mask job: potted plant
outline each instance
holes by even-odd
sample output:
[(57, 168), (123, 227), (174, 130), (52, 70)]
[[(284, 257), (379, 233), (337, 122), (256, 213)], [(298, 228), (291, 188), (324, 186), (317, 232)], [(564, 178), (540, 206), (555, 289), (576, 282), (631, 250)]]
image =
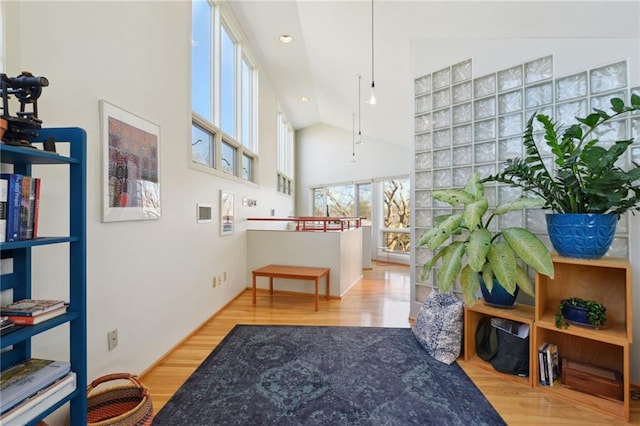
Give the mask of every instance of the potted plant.
[(450, 292), (458, 276), (462, 288), (465, 303), (471, 306), (475, 301), (475, 296), (483, 280), (489, 294), (494, 293), (496, 283), (510, 295), (514, 295), (517, 288), (533, 297), (534, 289), (526, 270), (519, 262), (532, 268), (540, 273), (553, 277), (554, 269), (550, 254), (542, 242), (532, 233), (522, 227), (510, 227), (493, 234), (489, 227), (494, 217), (513, 211), (542, 206), (543, 200), (534, 198), (522, 197), (496, 207), (490, 214), (483, 185), (480, 181), (478, 173), (474, 173), (470, 177), (464, 189), (435, 190), (432, 194), (433, 198), (454, 206), (462, 205), (465, 209), (462, 213), (440, 216), (435, 219), (435, 226), (422, 234), (417, 246), (427, 247), (433, 251), (433, 256), (423, 267), (423, 280), (439, 259), (440, 267), (436, 276), (438, 287), (441, 292)]
[[(611, 98), (611, 114), (598, 109), (584, 118), (575, 117), (578, 123), (563, 129), (563, 125), (544, 114), (535, 114), (528, 120), (523, 137), (526, 153), (524, 157), (507, 160), (505, 169), (500, 173), (485, 179), (509, 184), (541, 197), (545, 202), (543, 208), (551, 209), (555, 213), (546, 215), (547, 226), (552, 244), (559, 254), (570, 257), (587, 258), (599, 258), (605, 254), (613, 239), (617, 222), (623, 213), (640, 209), (640, 164), (633, 162), (629, 170), (624, 170), (620, 163), (622, 157), (634, 140), (630, 139), (616, 141), (610, 144), (602, 143), (597, 139), (598, 131), (603, 130), (616, 118), (640, 110), (640, 96), (633, 94), (630, 99), (630, 105), (626, 105), (621, 98)], [(534, 121), (541, 123), (544, 130), (544, 139), (551, 152), (554, 165), (547, 164), (535, 140)], [(597, 236), (604, 236), (604, 241), (598, 243)], [(585, 229), (575, 230), (579, 225), (584, 225)], [(567, 231), (562, 235), (557, 235), (557, 231)]]
[(561, 328), (568, 328), (569, 322), (596, 327), (600, 327), (604, 325), (606, 321), (606, 307), (598, 302), (590, 300), (586, 300), (576, 297), (561, 300), (556, 314), (555, 321), (556, 327)]

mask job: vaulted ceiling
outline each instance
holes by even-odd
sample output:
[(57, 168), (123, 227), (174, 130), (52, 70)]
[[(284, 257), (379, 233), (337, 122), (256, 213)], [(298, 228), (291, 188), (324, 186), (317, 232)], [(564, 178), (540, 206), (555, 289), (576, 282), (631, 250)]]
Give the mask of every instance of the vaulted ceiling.
[[(352, 114), (358, 112), (358, 74), (362, 75), (361, 92), (361, 126), (364, 137), (406, 145), (412, 143), (413, 123), (413, 85), (411, 43), (428, 41), (435, 44), (453, 40), (506, 38), (640, 38), (640, 4), (639, 0), (611, 1), (528, 1), (522, 0), (500, 1), (429, 1), (373, 0), (374, 20), (374, 63), (377, 104), (373, 106), (366, 104), (372, 77), (372, 2), (368, 0), (298, 1), (232, 0), (227, 2), (250, 42), (261, 67), (277, 92), (279, 102), (295, 129), (323, 123), (352, 131)], [(436, 57), (427, 59), (435, 71), (454, 62), (445, 62)], [(293, 35), (294, 42), (286, 45), (278, 41), (281, 34)], [(309, 97), (310, 101), (302, 103), (301, 96)], [(469, 58), (459, 57), (458, 62)]]

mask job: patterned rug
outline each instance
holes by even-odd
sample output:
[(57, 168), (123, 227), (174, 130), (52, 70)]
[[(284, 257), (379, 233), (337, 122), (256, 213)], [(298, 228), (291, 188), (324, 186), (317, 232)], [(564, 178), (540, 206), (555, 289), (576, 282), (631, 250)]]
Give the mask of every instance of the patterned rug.
[(457, 364), (446, 365), (428, 356), (407, 328), (275, 326), (238, 325), (229, 333), (155, 417), (153, 425), (408, 425), (506, 425), (501, 417)]

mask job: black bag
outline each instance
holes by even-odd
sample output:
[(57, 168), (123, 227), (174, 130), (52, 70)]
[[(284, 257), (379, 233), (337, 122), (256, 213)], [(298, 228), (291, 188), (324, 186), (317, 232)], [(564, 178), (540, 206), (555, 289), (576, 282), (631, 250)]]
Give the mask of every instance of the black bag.
[(529, 336), (523, 338), (502, 329), (492, 326), (490, 317), (483, 317), (479, 322), (476, 334), (476, 351), (479, 357), (485, 361), (489, 361), (496, 370), (503, 373), (527, 377), (529, 376)]

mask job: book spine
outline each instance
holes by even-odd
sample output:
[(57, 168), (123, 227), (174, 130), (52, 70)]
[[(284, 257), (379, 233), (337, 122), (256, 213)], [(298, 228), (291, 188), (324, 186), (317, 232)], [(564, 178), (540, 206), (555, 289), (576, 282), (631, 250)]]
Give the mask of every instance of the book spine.
[(34, 198), (33, 217), (33, 238), (38, 238), (38, 231), (39, 209), (40, 198), (41, 178), (35, 178)]
[(18, 241), (20, 233), (20, 216), (21, 204), (22, 182), (22, 175), (18, 174), (3, 174), (2, 177), (7, 179), (8, 183), (7, 215), (6, 236), (6, 241)]
[(0, 180), (0, 242), (6, 242), (7, 220), (7, 210), (8, 188), (8, 180), (2, 177)]
[(550, 379), (548, 363), (548, 351), (547, 353), (548, 348), (548, 344), (549, 343), (545, 344), (545, 348), (543, 350), (543, 366), (545, 379), (544, 382), (545, 385), (548, 386), (550, 385)]
[(21, 191), (20, 216), (19, 239), (24, 240), (28, 239), (29, 221), (30, 198), (32, 178), (29, 176), (23, 176), (22, 179)]
[(549, 376), (549, 385), (554, 386), (558, 379), (559, 368), (558, 363), (558, 352), (556, 344), (550, 344), (547, 349), (547, 357)]
[(17, 325), (33, 325), (37, 324), (36, 319), (39, 317), (24, 316), (20, 316), (8, 315), (7, 317)]
[(544, 354), (547, 343), (546, 342), (541, 345), (540, 346), (538, 350), (539, 366), (540, 383), (545, 387), (548, 383), (545, 374), (545, 365)]

